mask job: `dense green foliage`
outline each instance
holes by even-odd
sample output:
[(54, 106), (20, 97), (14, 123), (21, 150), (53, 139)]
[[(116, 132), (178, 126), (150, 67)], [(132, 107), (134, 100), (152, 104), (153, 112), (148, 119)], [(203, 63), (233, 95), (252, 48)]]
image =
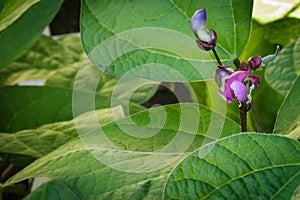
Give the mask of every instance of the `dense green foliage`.
[[(81, 36), (69, 35), (54, 39), (40, 34), (51, 21), (61, 5), (61, 0), (12, 1), (2, 0), (0, 5), (0, 151), (1, 189), (3, 194), (22, 193), (18, 183), (24, 180), (40, 177), (48, 177), (49, 181), (27, 195), (26, 199), (228, 199), (284, 199), (297, 198), (300, 182), (300, 103), (300, 60), (299, 18), (292, 18), (288, 12), (269, 23), (261, 24), (257, 10), (253, 19), (253, 0), (217, 0), (155, 0), (151, 1), (141, 0), (82, 0), (81, 25)], [(218, 34), (217, 51), (223, 63), (230, 66), (237, 57), (242, 61), (254, 55), (264, 56), (274, 53), (276, 45), (280, 45), (282, 49), (274, 60), (255, 74), (261, 75), (261, 86), (253, 91), (253, 104), (258, 110), (265, 133), (258, 133), (252, 113), (248, 114), (248, 133), (240, 133), (238, 103), (227, 104), (219, 97), (216, 84), (212, 81), (217, 64), (211, 52), (203, 52), (197, 46), (189, 23), (194, 11), (201, 8), (207, 8), (207, 29), (214, 28)], [(148, 108), (143, 106), (156, 92), (161, 81), (184, 82), (193, 102), (183, 102), (181, 94), (176, 94), (179, 103), (170, 105)], [(15, 175), (8, 173), (11, 165), (20, 167)], [(294, 11), (300, 5), (295, 3)]]

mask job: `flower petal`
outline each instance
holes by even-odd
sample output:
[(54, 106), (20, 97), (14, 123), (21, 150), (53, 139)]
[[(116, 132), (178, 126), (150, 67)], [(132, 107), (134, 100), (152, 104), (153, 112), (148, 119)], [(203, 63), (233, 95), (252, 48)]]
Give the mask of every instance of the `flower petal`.
[(224, 84), (229, 84), (229, 85), (234, 81), (240, 81), (240, 82), (244, 81), (244, 80), (248, 74), (250, 72), (246, 71), (237, 71), (233, 73), (225, 80), (226, 83)]
[(193, 15), (191, 19), (191, 26), (192, 30), (195, 35), (201, 42), (205, 42), (210, 43), (212, 42), (212, 38), (208, 31), (207, 32), (206, 25), (206, 10), (204, 9), (200, 9), (202, 10), (197, 10)]
[(198, 31), (201, 28), (206, 27), (206, 10), (204, 9), (200, 9), (202, 10), (197, 10), (193, 15), (191, 19), (191, 26), (192, 30), (196, 35)]
[(244, 83), (243, 83), (239, 81), (233, 81), (230, 85), (230, 89), (231, 89), (234, 95), (234, 98), (236, 98), (241, 102), (245, 102), (247, 99), (247, 89)]

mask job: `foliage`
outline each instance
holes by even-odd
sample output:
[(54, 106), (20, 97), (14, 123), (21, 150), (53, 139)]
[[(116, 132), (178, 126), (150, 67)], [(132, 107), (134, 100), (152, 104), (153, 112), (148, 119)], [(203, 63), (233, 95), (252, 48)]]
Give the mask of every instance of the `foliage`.
[[(82, 0), (81, 25), (81, 35), (68, 35), (55, 39), (41, 35), (42, 30), (49, 24), (61, 5), (62, 0), (10, 1), (0, 1), (0, 111), (0, 151), (1, 189), (4, 199), (13, 194), (18, 198), (33, 199), (190, 199), (257, 199), (290, 199), (299, 197), (300, 173), (300, 122), (299, 110), (300, 86), (299, 74), (300, 64), (298, 57), (300, 50), (299, 25), (300, 19), (289, 17), (291, 12), (265, 24), (252, 19), (253, 1), (222, 0), (218, 1), (190, 0), (154, 1)], [(213, 80), (217, 64), (212, 52), (201, 51), (197, 46), (190, 25), (190, 19), (194, 12), (204, 7), (207, 12), (207, 29), (214, 28), (218, 34), (217, 50), (223, 64), (231, 66), (236, 58), (246, 61), (251, 56), (273, 54), (277, 43), (282, 49), (277, 57), (260, 71), (254, 72), (262, 77), (260, 87), (253, 91), (253, 104), (258, 110), (266, 133), (257, 133), (256, 118), (249, 114), (248, 123), (248, 133), (240, 133), (237, 103), (227, 104), (219, 97), (217, 84)], [(164, 81), (183, 82), (192, 98), (192, 102), (184, 102), (185, 97), (173, 90), (179, 103), (149, 108), (142, 106), (157, 92), (159, 84)], [(21, 185), (23, 181), (30, 186), (30, 180), (47, 176), (49, 180), (32, 192)], [(299, 5), (295, 4), (294, 11)]]

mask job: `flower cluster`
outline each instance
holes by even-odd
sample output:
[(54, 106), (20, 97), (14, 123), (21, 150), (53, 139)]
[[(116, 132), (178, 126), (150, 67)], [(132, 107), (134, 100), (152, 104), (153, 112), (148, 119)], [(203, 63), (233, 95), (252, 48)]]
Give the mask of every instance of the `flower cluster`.
[[(249, 59), (248, 64), (242, 62), (241, 67), (242, 71), (235, 71), (228, 66), (218, 66), (216, 70), (215, 76), (215, 80), (219, 87), (219, 94), (227, 103), (231, 103), (233, 98), (237, 99), (241, 102), (245, 102), (251, 98), (251, 92), (255, 87), (259, 87), (260, 83), (260, 77), (251, 74), (252, 70), (256, 70), (261, 64), (261, 59), (258, 55)], [(250, 89), (249, 94), (245, 83), (250, 83)]]
[[(256, 70), (262, 64), (262, 60), (260, 56), (255, 56), (250, 58), (247, 63), (242, 62), (239, 67), (240, 71), (234, 71), (231, 67), (227, 66), (222, 66), (220, 60), (216, 57), (218, 61), (219, 65), (216, 70), (215, 76), (215, 80), (219, 87), (219, 94), (227, 103), (231, 103), (232, 99), (236, 99), (242, 102), (251, 101), (251, 96), (252, 90), (260, 85), (260, 77), (252, 75), (252, 71)], [(191, 27), (193, 32), (196, 37), (196, 42), (200, 49), (205, 50), (205, 51), (212, 50), (215, 52), (214, 48), (215, 48), (217, 41), (217, 36), (216, 32), (212, 28), (209, 33), (206, 28), (206, 9), (202, 9), (195, 12), (191, 19)], [(249, 92), (247, 91), (249, 87)]]

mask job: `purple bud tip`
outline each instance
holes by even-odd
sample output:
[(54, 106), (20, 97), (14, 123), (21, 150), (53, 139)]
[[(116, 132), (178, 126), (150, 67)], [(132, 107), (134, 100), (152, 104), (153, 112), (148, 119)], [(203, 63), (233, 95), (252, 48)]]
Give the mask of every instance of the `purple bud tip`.
[(261, 65), (262, 61), (261, 57), (259, 56), (253, 56), (255, 57), (251, 57), (248, 61), (249, 66), (250, 64), (251, 69), (255, 70)]
[(198, 30), (201, 28), (205, 28), (206, 24), (206, 10), (204, 9), (199, 9), (201, 10), (197, 10), (193, 15), (191, 19), (191, 25), (192, 31), (195, 33), (193, 34), (197, 34)]

